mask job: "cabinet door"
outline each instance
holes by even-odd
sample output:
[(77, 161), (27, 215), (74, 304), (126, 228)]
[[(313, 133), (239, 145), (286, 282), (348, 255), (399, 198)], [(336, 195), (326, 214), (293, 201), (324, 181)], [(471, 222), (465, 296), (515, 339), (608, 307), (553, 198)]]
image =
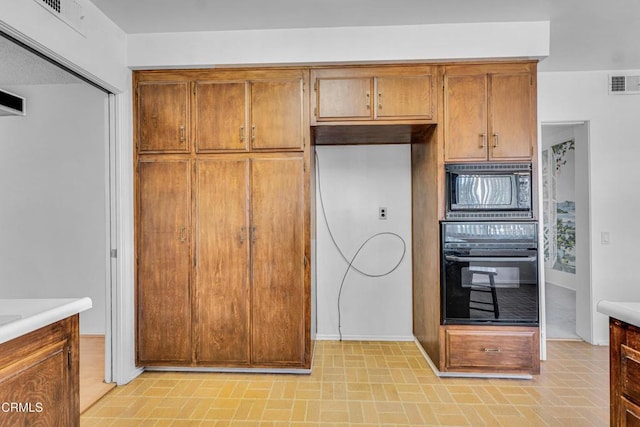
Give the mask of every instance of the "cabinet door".
[(144, 161), (139, 162), (138, 189), (138, 224), (137, 314), (138, 324), (137, 346), (139, 363), (154, 362), (190, 362), (192, 352), (191, 336), (190, 263), (189, 215), (190, 201), (190, 169), (188, 160)]
[(397, 77), (380, 77), (376, 78), (376, 96), (375, 103), (376, 119), (432, 119), (433, 115), (432, 108), (432, 80), (431, 76), (399, 76)]
[(305, 308), (304, 275), (304, 196), (303, 157), (284, 158), (256, 159), (252, 161), (252, 191), (251, 195), (252, 217), (252, 295), (252, 363), (259, 365), (301, 365), (305, 360), (305, 318), (308, 314)]
[(316, 84), (317, 95), (316, 116), (317, 121), (360, 120), (368, 120), (372, 118), (371, 103), (371, 78), (318, 78)]
[(640, 427), (640, 407), (627, 399), (623, 397), (620, 399), (621, 413), (619, 418), (620, 422), (619, 427)]
[(246, 109), (248, 104), (246, 97), (246, 82), (197, 82), (195, 86), (195, 142), (197, 152), (224, 151), (244, 151), (248, 150), (246, 122)]
[(196, 284), (196, 311), (197, 361), (201, 364), (249, 364), (250, 313), (249, 264), (249, 159), (220, 160), (199, 160), (196, 165), (196, 206), (195, 210)]
[(495, 74), (490, 76), (489, 115), (489, 160), (530, 160), (532, 156), (533, 138), (535, 125), (533, 121), (534, 113), (532, 109), (532, 77), (528, 72), (518, 74)]
[(278, 80), (256, 81), (251, 83), (251, 147), (256, 150), (267, 149), (302, 149), (303, 141), (303, 109), (302, 105), (303, 93), (303, 79)]
[(445, 161), (482, 161), (487, 159), (487, 77), (485, 73), (475, 75), (453, 75), (445, 76), (444, 124), (445, 152)]
[[(74, 400), (70, 394), (75, 390), (72, 386), (71, 369), (68, 360), (68, 340), (53, 343), (40, 348), (10, 365), (0, 370), (0, 401), (4, 404), (0, 422), (1, 426), (28, 426), (32, 425), (53, 426), (79, 426), (79, 408), (71, 404)], [(14, 411), (6, 410), (11, 403), (23, 405), (21, 411)]]
[(140, 152), (189, 152), (189, 116), (188, 112), (189, 98), (189, 86), (187, 82), (139, 82), (138, 87), (138, 148)]

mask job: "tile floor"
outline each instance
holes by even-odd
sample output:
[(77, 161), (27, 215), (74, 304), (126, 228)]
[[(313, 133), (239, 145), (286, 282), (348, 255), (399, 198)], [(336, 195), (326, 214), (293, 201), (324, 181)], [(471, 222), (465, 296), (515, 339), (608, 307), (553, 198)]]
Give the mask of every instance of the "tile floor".
[(532, 380), (440, 379), (433, 374), (413, 342), (349, 342), (317, 341), (313, 373), (309, 375), (230, 374), (147, 372), (127, 385), (115, 388), (80, 417), (82, 426), (371, 426), (607, 426), (609, 420), (608, 347), (595, 347), (577, 341), (553, 341), (548, 343), (548, 360), (542, 363), (541, 374)]

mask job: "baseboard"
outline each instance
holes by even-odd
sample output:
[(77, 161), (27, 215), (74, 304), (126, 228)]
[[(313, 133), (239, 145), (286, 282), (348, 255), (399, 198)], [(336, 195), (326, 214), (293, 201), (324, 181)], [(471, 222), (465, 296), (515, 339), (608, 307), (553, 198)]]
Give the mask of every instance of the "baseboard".
[(297, 374), (306, 375), (311, 374), (312, 369), (282, 368), (228, 368), (186, 367), (145, 367), (143, 371), (170, 372), (188, 372), (211, 373), (244, 373), (257, 374), (255, 373), (264, 374)]
[(558, 287), (575, 292), (576, 292), (576, 289), (560, 284), (554, 282), (549, 280), (545, 280), (545, 284), (549, 284)]
[[(365, 341), (398, 342), (413, 342), (415, 339), (413, 335), (409, 336), (384, 336), (362, 335), (342, 335), (342, 341)], [(341, 337), (337, 334), (317, 334), (315, 339), (319, 341), (339, 341)]]
[(78, 336), (82, 339), (83, 338), (98, 338), (105, 339), (105, 335), (103, 334), (81, 334)]

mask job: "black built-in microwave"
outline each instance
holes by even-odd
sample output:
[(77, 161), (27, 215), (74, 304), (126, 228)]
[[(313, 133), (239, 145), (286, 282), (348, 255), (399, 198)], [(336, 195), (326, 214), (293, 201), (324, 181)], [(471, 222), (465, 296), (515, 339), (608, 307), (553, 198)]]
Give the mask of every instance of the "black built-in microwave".
[(532, 163), (479, 163), (477, 164), (449, 164), (445, 165), (446, 177), (446, 220), (472, 220), (533, 219), (532, 202)]

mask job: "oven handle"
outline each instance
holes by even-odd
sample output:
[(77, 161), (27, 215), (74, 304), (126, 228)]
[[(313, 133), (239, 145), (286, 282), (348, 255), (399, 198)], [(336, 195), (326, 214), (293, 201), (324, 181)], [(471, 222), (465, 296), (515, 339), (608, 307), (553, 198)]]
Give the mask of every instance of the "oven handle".
[(517, 262), (536, 261), (537, 256), (518, 257), (462, 257), (451, 255), (446, 255), (445, 259), (449, 261), (466, 262)]

